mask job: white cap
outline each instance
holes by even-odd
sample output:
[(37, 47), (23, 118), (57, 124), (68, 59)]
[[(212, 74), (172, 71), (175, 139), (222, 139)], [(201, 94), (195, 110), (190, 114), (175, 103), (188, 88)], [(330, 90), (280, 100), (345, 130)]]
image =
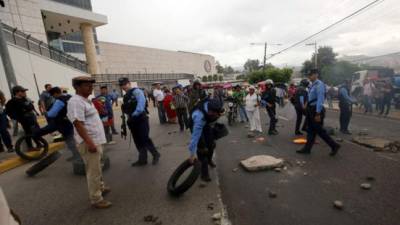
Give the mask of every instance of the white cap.
[(268, 79), (264, 82), (267, 84), (273, 84), (273, 80), (272, 79)]

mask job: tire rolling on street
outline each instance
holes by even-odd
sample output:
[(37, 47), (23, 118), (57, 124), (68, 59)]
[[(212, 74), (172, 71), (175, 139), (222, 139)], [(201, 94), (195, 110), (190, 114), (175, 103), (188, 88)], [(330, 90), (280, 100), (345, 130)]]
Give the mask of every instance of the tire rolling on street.
[[(180, 164), (176, 170), (173, 173), (169, 179), (167, 186), (167, 187), (169, 194), (175, 197), (178, 197), (191, 188), (200, 175), (201, 165), (199, 161), (194, 161), (196, 162), (192, 164), (189, 160), (185, 160), (182, 164)], [(192, 167), (193, 167), (192, 171), (190, 173), (187, 177), (180, 185), (176, 186), (177, 183), (179, 179), (184, 173), (187, 170)]]
[(57, 151), (55, 152), (54, 152), (44, 158), (37, 163), (35, 164), (27, 170), (26, 169), (26, 174), (30, 177), (34, 176), (46, 168), (60, 158), (61, 155), (62, 154)]

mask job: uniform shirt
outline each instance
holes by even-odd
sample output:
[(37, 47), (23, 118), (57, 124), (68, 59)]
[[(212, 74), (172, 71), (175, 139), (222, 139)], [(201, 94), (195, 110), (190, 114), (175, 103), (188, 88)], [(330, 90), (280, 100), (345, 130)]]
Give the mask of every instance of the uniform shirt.
[(311, 107), (312, 106), (316, 106), (316, 112), (319, 113), (322, 111), (325, 98), (325, 85), (322, 81), (317, 79), (317, 80), (312, 83), (309, 93), (308, 98), (309, 98), (308, 101)]
[(255, 111), (256, 107), (256, 106), (261, 99), (260, 100), (260, 96), (255, 93), (253, 93), (253, 95), (248, 94), (245, 99), (245, 107), (246, 111)]
[[(191, 116), (192, 116), (193, 126), (193, 130), (190, 143), (189, 146), (189, 150), (191, 154), (192, 155), (196, 154), (197, 150), (198, 143), (202, 134), (203, 129), (206, 124), (206, 120), (205, 120), (203, 112), (202, 112), (198, 109), (194, 111)], [(208, 112), (208, 102), (205, 102), (204, 104), (204, 108), (205, 112)]]
[(133, 112), (131, 116), (134, 117), (140, 115), (145, 111), (146, 101), (144, 94), (144, 93), (141, 89), (137, 88), (135, 88), (132, 93), (132, 95), (136, 98), (137, 104), (135, 111)]
[[(339, 91), (339, 95), (346, 101), (345, 103), (349, 104), (357, 102), (349, 96), (348, 91), (345, 87), (340, 87)], [(339, 99), (341, 99), (340, 97)]]
[(153, 95), (158, 102), (163, 101), (165, 96), (164, 95), (163, 91), (162, 90), (154, 89), (153, 91)]
[(65, 105), (66, 104), (62, 101), (58, 99), (54, 102), (54, 104), (53, 105), (47, 113), (47, 117), (50, 118), (55, 118), (58, 114), (63, 108)]
[[(93, 105), (90, 100), (79, 95), (74, 95), (69, 99), (67, 107), (67, 116), (69, 120), (73, 123), (77, 120), (84, 123), (83, 124), (89, 136), (93, 141), (95, 145), (100, 145), (106, 143), (105, 133), (104, 131), (103, 124), (96, 109)], [(83, 140), (78, 133), (74, 127), (75, 132), (74, 133), (75, 140), (79, 144), (83, 143)]]

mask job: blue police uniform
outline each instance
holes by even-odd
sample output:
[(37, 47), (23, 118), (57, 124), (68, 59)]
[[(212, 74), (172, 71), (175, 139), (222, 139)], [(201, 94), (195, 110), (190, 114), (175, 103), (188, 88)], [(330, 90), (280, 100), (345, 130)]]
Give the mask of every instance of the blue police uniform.
[[(317, 80), (313, 82), (310, 88), (308, 96), (308, 103), (306, 115), (307, 127), (307, 142), (303, 149), (296, 152), (300, 153), (304, 153), (306, 154), (310, 153), (316, 137), (318, 135), (330, 146), (332, 150), (331, 155), (335, 155), (340, 146), (328, 135), (326, 131), (323, 127), (323, 123), (325, 115), (325, 110), (323, 105), (325, 98), (325, 84), (321, 81), (317, 79)], [(319, 122), (315, 121), (315, 118), (318, 114), (322, 120)]]
[(342, 85), (339, 89), (339, 102), (340, 116), (339, 121), (340, 119), (340, 131), (344, 133), (349, 134), (348, 128), (352, 114), (352, 104), (356, 101), (352, 99), (349, 94), (349, 89), (347, 85)]
[(149, 124), (149, 120), (146, 111), (146, 100), (144, 94), (142, 90), (138, 88), (129, 89), (124, 97), (122, 107), (123, 113), (127, 114), (128, 118), (127, 124), (131, 132), (134, 142), (139, 153), (139, 157), (138, 161), (132, 164), (132, 166), (138, 166), (147, 164), (147, 150), (151, 153), (153, 157), (153, 164), (157, 163), (160, 157), (160, 154), (155, 147), (153, 142), (149, 136), (150, 129)]

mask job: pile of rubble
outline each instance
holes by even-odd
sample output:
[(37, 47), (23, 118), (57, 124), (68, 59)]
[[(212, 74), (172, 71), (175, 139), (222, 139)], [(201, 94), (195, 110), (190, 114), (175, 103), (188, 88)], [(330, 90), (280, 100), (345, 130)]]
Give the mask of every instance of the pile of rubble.
[(359, 137), (354, 137), (352, 140), (353, 142), (370, 148), (374, 149), (374, 151), (384, 151), (396, 153), (400, 151), (400, 142), (398, 141), (393, 141), (381, 138), (373, 137), (361, 136), (357, 136)]

